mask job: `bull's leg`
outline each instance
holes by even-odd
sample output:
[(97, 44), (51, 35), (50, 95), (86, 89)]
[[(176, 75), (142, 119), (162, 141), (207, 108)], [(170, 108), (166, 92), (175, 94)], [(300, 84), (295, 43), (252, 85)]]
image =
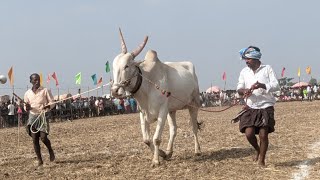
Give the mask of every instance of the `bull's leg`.
[(164, 103), (160, 109), (159, 112), (157, 124), (154, 136), (153, 137), (154, 149), (154, 155), (152, 163), (153, 166), (158, 165), (160, 164), (159, 157), (160, 153), (160, 149), (159, 149), (161, 142), (161, 138), (167, 115), (168, 114), (167, 103)]
[(149, 146), (149, 147), (153, 149), (153, 147), (152, 143), (150, 139), (150, 126), (149, 122), (146, 121), (146, 115), (144, 115), (141, 111), (140, 113), (141, 129), (142, 130), (143, 142)]
[(169, 130), (170, 134), (169, 140), (166, 152), (166, 159), (170, 159), (172, 157), (173, 151), (173, 146), (174, 140), (176, 136), (177, 132), (176, 117), (176, 111), (172, 111), (174, 112), (170, 112), (167, 117), (169, 126)]
[(199, 129), (199, 125), (197, 119), (198, 113), (198, 109), (190, 107), (189, 109), (189, 113), (191, 118), (190, 121), (191, 121), (192, 129), (194, 135), (195, 149), (195, 153), (196, 155), (200, 155), (201, 154), (200, 147), (198, 139), (198, 135), (197, 134)]
[[(143, 141), (150, 149), (154, 154), (154, 146), (153, 141), (152, 143), (150, 136), (151, 138), (150, 127), (150, 123), (148, 122), (151, 122), (149, 121), (154, 122), (150, 120), (147, 120), (148, 116), (147, 115), (142, 113), (141, 111), (140, 114), (141, 128), (143, 137)], [(166, 153), (164, 151), (160, 150), (159, 151), (159, 155), (164, 158), (166, 157)]]

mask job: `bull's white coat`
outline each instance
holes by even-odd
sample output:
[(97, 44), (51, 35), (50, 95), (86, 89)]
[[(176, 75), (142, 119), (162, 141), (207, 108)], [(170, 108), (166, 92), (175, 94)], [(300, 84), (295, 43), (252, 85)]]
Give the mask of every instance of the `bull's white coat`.
[[(198, 110), (199, 109), (194, 107), (200, 107), (199, 88), (194, 66), (191, 62), (167, 62), (163, 63), (159, 60), (155, 51), (148, 51), (143, 61), (139, 62), (134, 61), (134, 57), (140, 52), (146, 43), (147, 37), (143, 44), (137, 50), (132, 53), (127, 53), (124, 41), (120, 30), (122, 42), (122, 53), (115, 57), (113, 64), (113, 70), (114, 82), (111, 88), (112, 94), (117, 97), (122, 97), (133, 89), (138, 80), (138, 66), (141, 71), (142, 77), (142, 82), (138, 91), (134, 94), (134, 98), (137, 100), (140, 110), (140, 114), (141, 128), (144, 142), (147, 144), (154, 153), (152, 164), (157, 166), (160, 162), (158, 157), (161, 156), (167, 159), (171, 157), (173, 152), (173, 143), (177, 132), (176, 117), (176, 111), (186, 108), (188, 109), (191, 117), (190, 122), (194, 136), (195, 148), (195, 153), (200, 155), (200, 147), (197, 134), (198, 132), (199, 124), (197, 120)], [(170, 135), (166, 153), (159, 149), (161, 141), (161, 137), (166, 120), (168, 120)], [(152, 139), (151, 141), (150, 123), (154, 122), (158, 122)], [(174, 97), (163, 95), (160, 90), (164, 90), (167, 92), (171, 92)], [(158, 85), (160, 89), (156, 89), (154, 84)], [(130, 80), (129, 84), (126, 80)], [(153, 83), (148, 82), (149, 80)]]

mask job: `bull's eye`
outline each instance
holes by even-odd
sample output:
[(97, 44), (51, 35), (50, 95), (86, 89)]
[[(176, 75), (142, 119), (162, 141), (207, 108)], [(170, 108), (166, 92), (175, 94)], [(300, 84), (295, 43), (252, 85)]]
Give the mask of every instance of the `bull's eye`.
[(126, 64), (124, 68), (125, 70), (130, 66), (127, 65)]

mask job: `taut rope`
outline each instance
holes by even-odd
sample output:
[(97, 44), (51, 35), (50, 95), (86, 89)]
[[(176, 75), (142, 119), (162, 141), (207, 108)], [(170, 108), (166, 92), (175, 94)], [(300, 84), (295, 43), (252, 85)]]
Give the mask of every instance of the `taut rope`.
[[(175, 96), (170, 92), (166, 90), (162, 89), (159, 88), (161, 87), (146, 77), (142, 75), (143, 74), (139, 72), (140, 76), (147, 80), (150, 84), (153, 84), (157, 90), (161, 91), (161, 93), (167, 97), (171, 96), (172, 97), (177, 100), (181, 102), (186, 103), (186, 102)], [(221, 110), (209, 110), (201, 108), (191, 104), (187, 104), (187, 106), (198, 109), (202, 111), (209, 112), (222, 112), (229, 109), (234, 106), (238, 105), (239, 103), (239, 101), (238, 101), (234, 104), (233, 104), (228, 107)], [(247, 98), (251, 95), (244, 95), (245, 100), (246, 98), (245, 102), (247, 102)], [(250, 91), (251, 92), (252, 92), (251, 88)]]
[[(38, 133), (44, 124), (44, 123), (46, 120), (45, 113), (47, 112), (44, 110), (42, 110), (34, 122), (31, 124), (30, 128), (30, 132), (34, 133)], [(103, 85), (92, 89), (76, 95), (70, 96), (72, 97), (65, 98), (61, 100), (57, 101), (48, 104), (46, 105), (51, 105), (59, 103), (72, 98), (77, 97), (81, 95), (95, 90), (109, 85), (112, 83), (110, 82), (108, 83)], [(41, 124), (39, 130), (35, 131), (32, 130), (32, 128), (37, 121), (42, 121), (40, 122)], [(23, 99), (18, 96), (18, 95), (14, 93), (12, 94), (16, 97), (25, 104), (26, 104)], [(41, 117), (43, 118), (40, 118)]]

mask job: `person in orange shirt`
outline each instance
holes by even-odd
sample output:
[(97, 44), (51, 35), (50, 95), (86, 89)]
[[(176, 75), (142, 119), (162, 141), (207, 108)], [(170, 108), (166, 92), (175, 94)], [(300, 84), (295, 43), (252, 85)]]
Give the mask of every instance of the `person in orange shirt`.
[(41, 151), (39, 141), (40, 139), (45, 144), (48, 149), (50, 157), (50, 161), (55, 161), (55, 155), (51, 145), (51, 143), (47, 136), (48, 136), (50, 128), (49, 127), (49, 121), (45, 117), (45, 112), (53, 108), (55, 106), (50, 103), (54, 103), (54, 99), (50, 91), (46, 88), (40, 86), (40, 77), (38, 73), (33, 73), (30, 77), (30, 83), (32, 84), (32, 88), (27, 91), (24, 96), (25, 110), (29, 112), (29, 116), (27, 124), (27, 130), (28, 134), (32, 137), (34, 149), (37, 156), (38, 162), (38, 166), (43, 166), (43, 161), (41, 155)]

